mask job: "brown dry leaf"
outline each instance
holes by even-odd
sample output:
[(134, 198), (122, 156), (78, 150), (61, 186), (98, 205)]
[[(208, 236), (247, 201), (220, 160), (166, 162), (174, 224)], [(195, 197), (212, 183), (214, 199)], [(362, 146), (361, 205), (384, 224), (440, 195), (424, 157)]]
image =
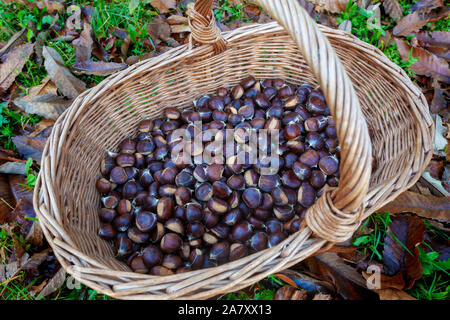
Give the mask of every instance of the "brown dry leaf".
[(356, 269), (344, 263), (344, 261), (335, 253), (330, 253), (326, 253), (318, 254), (311, 258), (306, 259), (305, 263), (309, 270), (315, 274), (325, 277), (333, 283), (338, 293), (346, 299), (357, 300), (366, 299), (370, 299), (372, 300), (377, 298), (375, 293), (367, 288), (365, 279), (362, 276)]
[(433, 85), (434, 91), (433, 98), (430, 104), (430, 111), (433, 113), (438, 113), (442, 110), (447, 108), (447, 100), (445, 99), (439, 83), (437, 80)]
[(276, 291), (276, 292), (273, 299), (276, 300), (307, 300), (307, 293), (306, 291), (301, 289), (299, 290), (289, 286), (285, 286), (280, 288)]
[(397, 198), (380, 209), (380, 211), (385, 211), (393, 214), (398, 213), (411, 212), (423, 218), (436, 220), (440, 222), (450, 223), (450, 197), (445, 197), (425, 196), (414, 192), (406, 191), (397, 197)]
[(168, 24), (171, 25), (188, 24), (188, 18), (180, 15), (171, 15), (166, 19)]
[(27, 43), (17, 47), (10, 52), (7, 57), (5, 62), (0, 65), (0, 92), (8, 90), (15, 80), (16, 76), (20, 74), (27, 60), (33, 52), (34, 44), (32, 43)]
[(386, 288), (388, 289), (374, 290), (379, 296), (380, 300), (418, 300), (405, 292), (400, 290), (391, 288)]
[(412, 47), (412, 58), (419, 58), (419, 61), (411, 65), (411, 69), (417, 74), (421, 75), (430, 76), (438, 80), (446, 83), (450, 83), (450, 70), (447, 61), (434, 55), (428, 51), (424, 49), (410, 46), (400, 39), (396, 37), (395, 41), (397, 45), (398, 49), (403, 61), (408, 61), (410, 53)]
[(388, 229), (384, 240), (385, 244), (383, 251), (383, 259), (385, 274), (391, 276), (402, 272), (405, 280), (405, 289), (411, 288), (416, 280), (421, 278), (423, 271), (419, 259), (419, 252), (417, 245), (424, 241), (424, 234), (426, 227), (422, 219), (417, 217), (408, 216), (393, 217)]
[(46, 249), (40, 252), (33, 254), (26, 262), (22, 267), (22, 270), (27, 270), (36, 268), (44, 262), (47, 258), (51, 249), (49, 248)]
[(401, 6), (398, 1), (399, 0), (384, 0), (383, 3), (383, 7), (386, 13), (395, 21), (396, 21), (400, 20), (403, 16), (403, 11)]
[(40, 121), (39, 123), (32, 127), (33, 129), (31, 132), (23, 135), (19, 135), (12, 138), (13, 142), (17, 148), (18, 151), (23, 154), (25, 158), (31, 157), (35, 162), (40, 163), (42, 155), (45, 145), (47, 139), (50, 134), (53, 127), (54, 120), (47, 119), (51, 121), (42, 122), (45, 120)]
[(441, 58), (442, 58), (448, 61), (449, 59), (450, 61), (450, 51), (448, 48), (433, 46), (428, 46), (427, 49), (430, 52)]
[(171, 25), (171, 31), (172, 33), (176, 33), (191, 32), (191, 30), (189, 25)]
[(126, 63), (129, 65), (132, 65), (141, 61), (157, 56), (156, 52), (150, 52), (146, 53), (142, 54), (144, 55), (139, 55), (131, 56), (126, 59)]
[(9, 183), (7, 176), (3, 174), (0, 174), (0, 224), (4, 224), (13, 220), (11, 214), (14, 209), (16, 202), (13, 196)]
[(427, 13), (419, 11), (414, 12), (409, 14), (399, 21), (392, 31), (395, 36), (404, 36), (419, 30), (429, 22), (429, 19)]
[(21, 228), (21, 232), (25, 235), (25, 242), (30, 244), (34, 247), (41, 247), (43, 244), (43, 233), (38, 222), (33, 219), (37, 217), (33, 207), (33, 203), (24, 198), (22, 198), (17, 202), (16, 207), (12, 213), (17, 223)]
[(84, 82), (74, 76), (70, 71), (65, 65), (63, 60), (59, 54), (55, 49), (50, 47), (44, 46), (43, 49), (43, 55), (45, 59), (44, 66), (53, 82), (57, 87), (62, 94), (70, 99), (77, 97), (78, 95), (86, 90), (86, 86)]
[(152, 19), (148, 25), (147, 28), (148, 33), (155, 45), (159, 44), (161, 40), (165, 41), (169, 38), (170, 38), (171, 33), (171, 29), (168, 23), (161, 18), (162, 17), (159, 17)]
[(340, 13), (344, 11), (345, 11), (348, 1), (349, 0), (306, 0), (316, 5), (315, 10), (320, 13), (321, 11), (325, 10), (334, 13)]
[(48, 279), (46, 279), (43, 281), (38, 285), (34, 286), (30, 286), (29, 289), (29, 295), (32, 297), (37, 296), (35, 295), (43, 290), (43, 289), (47, 284)]
[(30, 88), (28, 92), (28, 97), (30, 97), (47, 94), (56, 95), (57, 95), (57, 88), (53, 82), (51, 80), (49, 76), (47, 76), (42, 80), (40, 85)]
[(335, 293), (335, 290), (333, 286), (330, 282), (319, 280), (313, 277), (306, 274), (304, 270), (299, 271), (287, 269), (274, 275), (279, 278), (283, 281), (292, 286), (296, 288), (306, 290), (309, 294), (313, 295), (319, 292), (331, 293)]
[(415, 37), (419, 42), (420, 46), (428, 48), (428, 47), (432, 46), (436, 46), (448, 49), (450, 48), (450, 31), (435, 31), (433, 32), (423, 32), (415, 33)]
[(70, 32), (76, 32), (81, 29), (81, 10), (80, 6), (72, 5), (67, 8), (67, 13), (69, 16), (66, 21), (66, 29)]
[(39, 300), (49, 295), (57, 290), (61, 287), (62, 287), (65, 281), (66, 277), (66, 273), (64, 269), (60, 267), (60, 270), (53, 276), (45, 287), (40, 291), (38, 297), (37, 295), (36, 300)]
[(25, 175), (26, 173), (26, 166), (25, 161), (9, 161), (0, 165), (0, 173), (7, 174)]
[(43, 1), (40, 1), (36, 2), (36, 6), (41, 10), (44, 10), (42, 9), (46, 8), (48, 13), (52, 14), (56, 12), (61, 12), (64, 8), (64, 3), (61, 1), (41, 0)]
[(24, 43), (27, 39), (26, 34), (27, 28), (23, 28), (22, 30), (14, 34), (9, 40), (6, 45), (1, 48), (0, 51), (0, 57), (8, 51)]
[[(380, 274), (380, 289), (391, 288), (401, 290), (405, 287), (405, 283), (403, 275), (399, 272), (393, 276), (389, 276), (384, 274)], [(371, 273), (367, 273), (366, 271), (362, 271), (362, 275), (367, 281), (371, 281), (368, 279), (371, 278), (373, 274)]]
[(312, 300), (333, 300), (333, 297), (332, 299), (331, 295), (326, 294), (319, 292), (321, 293), (316, 294)]
[(95, 61), (91, 60), (92, 49), (93, 45), (93, 41), (91, 35), (92, 28), (88, 22), (84, 20), (84, 27), (82, 32), (79, 38), (73, 41), (73, 43), (76, 49), (76, 63), (72, 68), (74, 72), (78, 74), (99, 75), (108, 75), (123, 69), (127, 67), (127, 65), (122, 63)]
[(25, 187), (26, 183), (26, 177), (22, 175), (8, 175), (9, 186), (13, 196), (14, 208), (19, 199), (23, 198), (30, 202), (34, 201), (33, 200), (33, 191)]
[(415, 2), (413, 6), (410, 7), (410, 10), (414, 12), (415, 11), (426, 11), (428, 12), (433, 9), (444, 6), (443, 5), (443, 0), (420, 0), (416, 2)]
[(261, 12), (261, 11), (257, 5), (253, 4), (248, 4), (244, 6), (243, 11), (248, 17), (250, 19), (255, 22), (257, 21)]
[(149, 3), (161, 13), (168, 13), (170, 8), (171, 9), (172, 9), (176, 7), (176, 0), (150, 0)]
[(31, 113), (43, 116), (45, 118), (53, 119), (55, 120), (71, 105), (73, 100), (51, 94), (45, 94), (43, 95), (33, 96), (31, 97), (27, 96), (20, 99), (16, 99), (13, 101), (15, 105), (27, 113)]

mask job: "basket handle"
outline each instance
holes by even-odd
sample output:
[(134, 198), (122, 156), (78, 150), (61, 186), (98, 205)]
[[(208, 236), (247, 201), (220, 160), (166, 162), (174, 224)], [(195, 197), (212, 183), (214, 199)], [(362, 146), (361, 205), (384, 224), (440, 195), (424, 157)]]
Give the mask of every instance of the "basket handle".
[[(307, 64), (318, 81), (336, 124), (337, 134), (341, 149), (340, 177), (339, 187), (326, 189), (316, 204), (309, 208), (305, 219), (306, 223), (315, 234), (324, 239), (334, 242), (341, 242), (347, 240), (355, 232), (361, 221), (365, 206), (364, 202), (370, 182), (372, 157), (371, 144), (367, 124), (363, 116), (357, 96), (352, 84), (334, 50), (329, 42), (306, 11), (300, 6), (297, 0), (254, 0), (279, 23), (284, 27), (299, 47)], [(196, 0), (195, 9), (198, 13), (209, 14), (209, 21), (214, 21), (212, 13), (213, 0)]]

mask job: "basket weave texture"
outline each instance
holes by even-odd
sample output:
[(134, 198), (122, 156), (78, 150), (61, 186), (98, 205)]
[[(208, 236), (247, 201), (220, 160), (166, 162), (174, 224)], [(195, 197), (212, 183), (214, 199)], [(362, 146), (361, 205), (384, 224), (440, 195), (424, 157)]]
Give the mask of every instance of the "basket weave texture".
[[(289, 267), (337, 242), (347, 240), (365, 218), (415, 183), (432, 156), (432, 138), (435, 129), (424, 96), (403, 71), (374, 47), (345, 32), (316, 25), (295, 0), (257, 0), (258, 4), (271, 14), (277, 22), (247, 26), (221, 34), (216, 27), (212, 13), (212, 0), (198, 0), (189, 10), (192, 38), (189, 44), (175, 48), (157, 57), (139, 63), (106, 79), (95, 87), (83, 93), (57, 121), (43, 153), (42, 164), (34, 195), (34, 206), (46, 238), (66, 271), (78, 280), (99, 292), (121, 299), (205, 299), (248, 286), (268, 275)], [(100, 204), (100, 196), (94, 185), (100, 174), (100, 163), (106, 151), (117, 151), (121, 140), (137, 133), (137, 125), (140, 120), (159, 117), (166, 106), (189, 108), (194, 98), (213, 92), (218, 88), (234, 86), (249, 74), (259, 79), (281, 78), (292, 84), (307, 83), (321, 87), (336, 123), (341, 150), (341, 178), (338, 188), (328, 188), (307, 213), (303, 228), (275, 247), (217, 267), (161, 277), (135, 273), (125, 264), (115, 259), (112, 243), (102, 240), (97, 234), (100, 223), (97, 214)], [(376, 160), (376, 168), (371, 170), (372, 154)]]

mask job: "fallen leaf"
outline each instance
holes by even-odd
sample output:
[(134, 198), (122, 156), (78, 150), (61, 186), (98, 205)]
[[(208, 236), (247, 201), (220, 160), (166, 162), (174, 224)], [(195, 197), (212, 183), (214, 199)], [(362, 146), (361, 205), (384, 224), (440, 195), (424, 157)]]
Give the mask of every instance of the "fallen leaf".
[(417, 31), (427, 24), (429, 20), (426, 12), (415, 11), (415, 12), (409, 14), (399, 21), (398, 21), (396, 26), (394, 27), (393, 32), (394, 36), (404, 36), (416, 31)]
[(9, 183), (7, 176), (4, 174), (0, 174), (0, 224), (11, 222), (13, 219), (11, 213), (14, 209), (16, 202), (13, 196)]
[(21, 269), (23, 270), (27, 270), (36, 268), (44, 262), (47, 258), (51, 249), (49, 248), (46, 249), (40, 252), (33, 254), (25, 263), (22, 267)]
[(333, 300), (331, 296), (331, 295), (326, 294), (319, 292), (321, 293), (316, 294), (313, 298), (312, 300)]
[(384, 241), (383, 260), (385, 274), (391, 276), (402, 272), (405, 280), (405, 289), (411, 288), (416, 280), (421, 278), (423, 271), (419, 258), (419, 252), (417, 245), (424, 241), (424, 234), (426, 227), (422, 219), (414, 216), (400, 216), (394, 217), (389, 225)]
[(29, 295), (32, 297), (36, 296), (37, 293), (41, 292), (46, 285), (48, 280), (46, 279), (45, 279), (38, 285), (30, 286), (29, 289)]
[(69, 99), (77, 97), (78, 95), (86, 90), (86, 86), (84, 82), (74, 76), (70, 71), (64, 64), (63, 60), (59, 54), (55, 49), (50, 47), (44, 46), (43, 49), (43, 54), (45, 59), (44, 66), (53, 82), (55, 84), (62, 94), (69, 98)]
[(41, 10), (44, 10), (42, 9), (46, 8), (48, 13), (52, 14), (56, 12), (60, 12), (64, 9), (64, 5), (62, 2), (49, 0), (44, 0), (36, 2), (36, 6)]
[(352, 24), (350, 20), (346, 20), (344, 21), (339, 25), (338, 29), (341, 30), (345, 31), (349, 33), (351, 33)]
[(16, 207), (12, 213), (17, 223), (21, 228), (21, 232), (25, 235), (25, 242), (30, 244), (34, 247), (41, 247), (43, 244), (43, 233), (37, 221), (35, 221), (36, 217), (36, 214), (33, 207), (33, 203), (24, 198), (22, 198), (17, 202)]
[(450, 192), (443, 188), (442, 183), (440, 180), (437, 180), (433, 178), (430, 174), (430, 172), (426, 170), (422, 174), (422, 178), (438, 191), (440, 194), (446, 197), (450, 197)]
[(20, 45), (21, 45), (27, 41), (26, 33), (27, 29), (28, 28), (23, 28), (21, 31), (17, 32), (12, 36), (11, 37), (5, 46), (3, 46), (0, 50), (0, 57), (2, 56), (10, 50), (11, 50)]
[(171, 29), (168, 23), (164, 21), (161, 17), (157, 17), (150, 21), (150, 22), (147, 27), (147, 31), (152, 40), (155, 44), (159, 44), (160, 39), (164, 41), (169, 38), (171, 33)]
[(170, 15), (166, 20), (169, 25), (175, 25), (184, 24), (188, 24), (188, 18), (180, 15)]
[(32, 131), (23, 135), (19, 135), (11, 138), (16, 147), (18, 151), (24, 155), (24, 158), (31, 158), (38, 163), (40, 163), (42, 155), (45, 145), (47, 139), (50, 134), (53, 127), (54, 120), (48, 119), (46, 120), (44, 125), (43, 123), (44, 119), (32, 127)]
[(422, 47), (437, 46), (446, 48), (450, 48), (450, 31), (436, 31), (432, 32), (424, 32), (414, 33), (415, 37), (419, 42)]
[(126, 68), (128, 66), (122, 63), (95, 61), (91, 60), (91, 57), (93, 42), (91, 35), (92, 28), (91, 28), (90, 24), (85, 21), (83, 30), (79, 38), (73, 41), (73, 43), (76, 49), (76, 62), (72, 68), (74, 72), (78, 74), (99, 75), (108, 75), (118, 71)]
[(190, 32), (191, 30), (189, 25), (171, 25), (171, 32), (174, 33)]
[(377, 299), (377, 295), (372, 291), (368, 289), (365, 279), (362, 276), (356, 269), (348, 265), (335, 253), (330, 253), (326, 253), (318, 254), (305, 260), (304, 263), (310, 271), (317, 275), (330, 280), (334, 285), (337, 292), (346, 299), (356, 300), (367, 299), (372, 300)]
[(434, 115), (435, 124), (436, 128), (434, 140), (433, 145), (433, 150), (434, 154), (444, 157), (445, 157), (446, 154), (445, 154), (444, 150), (447, 144), (448, 143), (446, 137), (445, 139), (445, 134), (447, 129), (443, 126), (441, 117), (438, 115)]
[(0, 92), (8, 90), (15, 80), (16, 76), (20, 74), (26, 62), (32, 53), (33, 52), (34, 44), (32, 43), (27, 43), (17, 47), (10, 52), (5, 62), (0, 65)]
[(395, 41), (397, 45), (398, 49), (403, 61), (408, 61), (411, 51), (411, 57), (420, 59), (409, 67), (417, 74), (421, 75), (430, 76), (438, 80), (443, 82), (450, 83), (450, 71), (448, 63), (443, 59), (436, 56), (424, 49), (410, 46), (400, 39), (396, 37)]
[(38, 297), (37, 295), (36, 300), (39, 300), (49, 295), (57, 290), (62, 287), (65, 281), (66, 277), (66, 273), (64, 269), (60, 267), (60, 270), (53, 276), (45, 287), (40, 291)]
[(28, 97), (30, 97), (47, 94), (56, 95), (57, 95), (57, 88), (53, 82), (51, 81), (50, 77), (46, 76), (41, 82), (42, 83), (37, 86), (33, 87), (28, 90)]
[(21, 198), (25, 199), (30, 202), (34, 201), (33, 200), (33, 191), (25, 187), (26, 185), (26, 177), (22, 175), (8, 175), (8, 180), (10, 188), (11, 193), (12, 192), (14, 204), (13, 210), (16, 205), (16, 204)]
[(157, 56), (156, 52), (150, 52), (139, 55), (131, 56), (126, 59), (126, 63), (129, 65), (132, 65), (141, 61)]
[(23, 162), (6, 162), (1, 165), (0, 166), (0, 173), (8, 174), (12, 174), (25, 175), (26, 173), (26, 164)]
[(301, 289), (299, 290), (292, 287), (286, 286), (279, 288), (276, 292), (273, 299), (276, 300), (307, 300), (308, 296), (306, 291)]
[(400, 290), (391, 288), (386, 288), (388, 289), (375, 290), (379, 296), (380, 300), (418, 300), (405, 292)]
[(69, 16), (66, 21), (66, 27), (69, 32), (76, 32), (81, 29), (81, 10), (79, 6), (75, 5), (72, 5), (67, 8), (67, 13)]
[(161, 13), (168, 13), (170, 8), (171, 9), (172, 9), (176, 7), (176, 0), (150, 0), (149, 3)]
[(292, 286), (296, 288), (306, 290), (307, 294), (313, 295), (319, 292), (330, 293), (335, 293), (335, 290), (332, 284), (328, 282), (314, 278), (301, 271), (295, 271), (290, 269), (286, 269), (279, 273), (274, 274), (283, 281)]
[(437, 56), (446, 60), (450, 60), (450, 50), (447, 48), (435, 46), (428, 46), (427, 49), (429, 51)]
[[(379, 281), (380, 279), (379, 287), (380, 285), (379, 289), (393, 288), (395, 289), (402, 290), (405, 286), (405, 281), (403, 275), (399, 272), (392, 276), (389, 276), (381, 273), (379, 276), (380, 276)], [(366, 271), (362, 271), (362, 275), (367, 281), (371, 281), (369, 279), (371, 278), (373, 274), (371, 273), (367, 273)]]
[(27, 262), (29, 257), (28, 253), (25, 252), (19, 259), (8, 263), (6, 266), (6, 271), (5, 276), (7, 280), (11, 279), (12, 278), (21, 270), (21, 266)]
[(316, 5), (316, 11), (321, 12), (321, 10), (325, 10), (330, 12), (333, 13), (339, 13), (344, 12), (347, 6), (348, 0), (306, 0), (313, 3)]
[(261, 12), (261, 11), (257, 5), (253, 4), (248, 4), (243, 7), (243, 11), (248, 17), (250, 19), (255, 22), (258, 18)]
[(367, 20), (367, 27), (370, 31), (371, 30), (375, 29), (381, 26), (381, 14), (379, 6), (380, 6), (380, 3), (378, 3), (374, 5), (369, 5), (367, 9), (369, 11), (373, 11), (373, 13)]
[(63, 97), (50, 94), (40, 95), (31, 97), (27, 96), (20, 99), (16, 99), (13, 101), (15, 105), (27, 113), (31, 113), (36, 114), (42, 116), (46, 118), (55, 119), (55, 120), (71, 105), (73, 100), (69, 100)]
[(401, 6), (398, 1), (399, 0), (384, 0), (383, 3), (383, 7), (386, 13), (395, 21), (396, 21), (400, 20), (403, 16), (403, 11)]
[(435, 114), (439, 113), (442, 110), (447, 108), (447, 100), (444, 98), (443, 93), (439, 84), (437, 80), (436, 83), (437, 84), (433, 85), (434, 91), (433, 98), (430, 104), (430, 111)]
[(428, 12), (433, 9), (444, 6), (443, 5), (443, 1), (441, 0), (420, 0), (416, 2), (410, 7), (410, 9), (412, 12), (417, 11), (424, 11)]
[(443, 222), (450, 223), (450, 197), (437, 197), (430, 195), (426, 196), (413, 192), (405, 191), (392, 201), (380, 209), (380, 211), (385, 211), (391, 214), (410, 212), (427, 219), (431, 219)]

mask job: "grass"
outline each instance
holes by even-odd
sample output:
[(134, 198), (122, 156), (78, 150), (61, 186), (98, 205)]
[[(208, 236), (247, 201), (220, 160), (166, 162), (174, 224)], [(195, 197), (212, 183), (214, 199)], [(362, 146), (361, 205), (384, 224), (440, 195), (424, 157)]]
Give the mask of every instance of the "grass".
[(245, 17), (243, 10), (245, 3), (240, 3), (236, 5), (232, 5), (228, 0), (219, 0), (217, 5), (213, 11), (215, 19), (220, 22), (227, 24), (239, 19), (245, 22), (249, 22), (249, 19)]
[(19, 132), (20, 129), (24, 130), (27, 125), (31, 126), (35, 124), (43, 118), (37, 115), (32, 114), (28, 114), (24, 115), (20, 113), (13, 111), (6, 107), (6, 103), (0, 103), (0, 146), (6, 149), (16, 150), (16, 148), (12, 141), (12, 137), (16, 136)]

